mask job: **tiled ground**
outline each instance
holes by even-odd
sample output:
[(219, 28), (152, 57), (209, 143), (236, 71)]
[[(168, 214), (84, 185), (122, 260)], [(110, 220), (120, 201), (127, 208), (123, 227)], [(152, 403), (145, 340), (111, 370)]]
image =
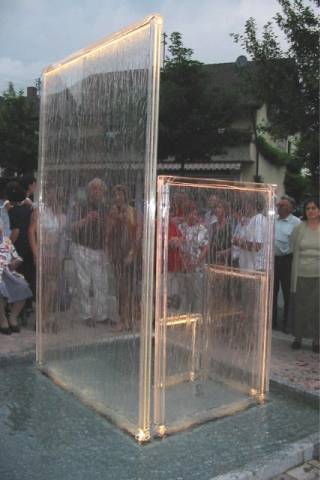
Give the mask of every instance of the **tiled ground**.
[(316, 480), (320, 479), (320, 464), (318, 460), (313, 460), (298, 467), (291, 469), (284, 473), (274, 478), (274, 480)]
[[(283, 383), (294, 388), (316, 395), (320, 395), (319, 355), (312, 352), (310, 342), (305, 342), (301, 350), (295, 351), (290, 348), (293, 338), (291, 335), (287, 335), (281, 332), (274, 331), (272, 335), (271, 379), (278, 382)], [(27, 327), (23, 327), (20, 334), (13, 334), (9, 336), (4, 335), (0, 335), (0, 356), (10, 357), (10, 355), (21, 355), (35, 352), (35, 340), (34, 319), (30, 318)], [(313, 460), (293, 469), (289, 470), (274, 478), (274, 480), (313, 480), (320, 479), (320, 466), (319, 461)], [(94, 341), (100, 339), (107, 327), (103, 325), (99, 325), (94, 329), (90, 328), (90, 337)], [(90, 327), (82, 324), (77, 332), (77, 336), (83, 334), (82, 330), (86, 330)]]
[[(279, 331), (273, 331), (272, 340), (271, 369), (271, 379), (310, 393), (320, 396), (320, 373), (319, 364), (320, 356), (311, 351), (311, 341), (305, 341), (302, 350), (292, 350), (290, 346), (293, 340), (292, 336), (283, 333)], [(9, 336), (4, 335), (0, 335), (0, 355), (13, 355), (30, 352), (35, 350), (35, 342), (34, 319), (29, 319), (28, 326), (23, 327), (20, 334), (13, 334)], [(103, 325), (99, 325), (94, 329), (81, 324), (76, 333), (77, 336), (82, 335), (82, 330), (90, 333), (90, 338), (94, 341), (100, 339), (107, 327)]]
[(292, 350), (290, 346), (293, 340), (292, 336), (274, 330), (272, 338), (271, 371), (271, 378), (304, 391), (320, 396), (320, 375), (319, 362), (320, 358), (319, 354), (313, 353), (311, 347), (311, 341), (304, 341), (302, 350)]

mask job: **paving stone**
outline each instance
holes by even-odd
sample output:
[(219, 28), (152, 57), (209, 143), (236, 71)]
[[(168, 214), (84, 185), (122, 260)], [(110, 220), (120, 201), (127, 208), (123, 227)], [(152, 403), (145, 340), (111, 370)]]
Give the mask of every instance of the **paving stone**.
[[(320, 388), (319, 355), (314, 354), (311, 349), (311, 344), (306, 341), (302, 350), (294, 351), (290, 347), (293, 337), (277, 331), (273, 331), (272, 336), (271, 365), (271, 379), (311, 394), (320, 396)], [(15, 334), (8, 336), (0, 335), (0, 355), (17, 354), (36, 349), (35, 346), (34, 318), (29, 318), (27, 327), (22, 327), (20, 334)]]
[(320, 478), (320, 473), (319, 469), (315, 467), (311, 464), (309, 462), (286, 472), (289, 476), (290, 479), (290, 477), (295, 480), (319, 480)]
[(282, 383), (308, 393), (315, 395), (320, 396), (320, 382), (319, 355), (312, 352), (312, 342), (308, 340), (304, 340), (303, 347), (301, 350), (291, 350), (291, 344), (293, 340), (293, 335), (288, 335), (278, 331), (273, 331), (272, 336), (271, 365), (271, 373), (270, 378), (275, 381)]
[(276, 477), (275, 476), (273, 480), (292, 480), (292, 477), (285, 473), (280, 475)]
[[(320, 396), (319, 359), (319, 355), (314, 354), (311, 349), (311, 344), (306, 343), (303, 350), (295, 351), (289, 347), (294, 337), (278, 332), (273, 332), (272, 337), (271, 368), (271, 379), (310, 394)], [(278, 474), (282, 467), (284, 470), (292, 465), (309, 460), (307, 463), (276, 476), (274, 480), (320, 480), (320, 463), (316, 460), (311, 460), (311, 458), (319, 454), (319, 446), (317, 450), (313, 447), (314, 442), (307, 451), (304, 447), (304, 454), (297, 452), (302, 458), (295, 458), (295, 461), (289, 458), (286, 466), (284, 461), (280, 468), (276, 469), (276, 465), (273, 471), (265, 472), (264, 478), (270, 478), (270, 476)], [(26, 353), (35, 351), (35, 345), (34, 318), (29, 322), (27, 327), (22, 327), (20, 334), (15, 334), (8, 336), (0, 335), (0, 358), (11, 357), (11, 355), (22, 355)], [(96, 328), (96, 337), (100, 337), (103, 326)], [(250, 478), (258, 478), (257, 472), (253, 472)], [(248, 480), (244, 473), (240, 480)]]
[(313, 458), (319, 460), (320, 458), (320, 437), (318, 440), (318, 443), (315, 445), (313, 454)]

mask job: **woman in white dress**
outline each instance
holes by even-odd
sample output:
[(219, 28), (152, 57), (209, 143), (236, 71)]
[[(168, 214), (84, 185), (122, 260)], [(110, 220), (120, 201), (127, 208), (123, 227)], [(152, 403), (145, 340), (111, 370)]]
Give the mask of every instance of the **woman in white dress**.
[[(63, 261), (62, 254), (63, 234), (65, 229), (66, 221), (66, 215), (55, 208), (55, 190), (53, 186), (48, 193), (48, 204), (43, 207), (40, 220), (41, 226), (42, 251), (44, 255), (42, 261), (42, 282), (46, 284), (44, 294), (41, 299), (42, 305), (42, 317), (46, 323), (43, 326), (43, 330), (57, 333), (59, 326), (58, 316), (55, 314), (59, 307), (58, 291), (59, 279), (61, 274)], [(31, 222), (29, 229), (29, 241), (35, 265), (38, 261), (38, 234), (37, 230), (39, 210), (34, 208), (32, 215)]]
[[(17, 253), (13, 244), (8, 237), (3, 236), (3, 229), (4, 229), (2, 220), (0, 218), (0, 333), (8, 335), (21, 332), (18, 323), (18, 317), (25, 303), (25, 299), (32, 297), (32, 293), (26, 281), (23, 276), (15, 271), (19, 266), (23, 260)], [(10, 305), (10, 314), (8, 319), (5, 312), (5, 305), (7, 301)]]

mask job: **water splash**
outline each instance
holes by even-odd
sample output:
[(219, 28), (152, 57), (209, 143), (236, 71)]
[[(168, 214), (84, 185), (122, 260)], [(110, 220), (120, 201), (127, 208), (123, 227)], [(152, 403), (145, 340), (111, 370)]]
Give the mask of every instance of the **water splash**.
[(234, 413), (256, 402), (262, 401), (268, 389), (268, 368), (270, 349), (270, 324), (269, 320), (272, 276), (273, 240), (273, 186), (264, 185), (172, 177), (159, 177), (157, 271), (155, 391), (155, 421), (159, 428), (159, 436), (165, 431), (172, 432), (209, 419)]
[[(60, 385), (80, 396), (83, 400), (133, 433), (149, 429), (151, 318), (153, 287), (153, 254), (155, 219), (156, 159), (156, 145), (161, 17), (153, 16), (90, 47), (45, 70), (43, 76), (43, 91), (41, 101), (40, 192), (38, 233), (39, 248), (38, 263), (38, 329), (37, 354), (39, 366)], [(102, 352), (99, 362), (94, 356), (97, 352)]]

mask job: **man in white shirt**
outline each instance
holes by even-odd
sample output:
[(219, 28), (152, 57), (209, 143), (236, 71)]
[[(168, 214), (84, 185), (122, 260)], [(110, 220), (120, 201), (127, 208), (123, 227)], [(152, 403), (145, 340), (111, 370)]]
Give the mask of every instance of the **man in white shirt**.
[(265, 206), (265, 201), (262, 196), (259, 196), (247, 205), (247, 216), (248, 214), (247, 224), (243, 229), (240, 239), (233, 238), (233, 244), (239, 247), (239, 268), (247, 270), (263, 271), (266, 269), (265, 246), (267, 227), (267, 220), (263, 213)]
[(273, 313), (273, 328), (277, 328), (277, 308), (278, 296), (280, 285), (282, 290), (284, 301), (284, 312), (282, 329), (285, 333), (289, 333), (288, 326), (288, 318), (289, 306), (292, 253), (289, 246), (290, 237), (294, 228), (301, 221), (291, 213), (293, 211), (295, 203), (291, 197), (283, 195), (277, 205), (278, 213), (275, 223), (275, 256), (274, 279)]
[(248, 256), (248, 270), (264, 271), (266, 269), (265, 246), (266, 235), (267, 229), (267, 221), (265, 216), (259, 210), (256, 215), (250, 219), (247, 229), (247, 244), (249, 249)]
[(212, 227), (213, 224), (217, 222), (217, 217), (215, 213), (215, 209), (217, 205), (219, 200), (216, 194), (211, 194), (208, 199), (208, 204), (209, 208), (206, 212), (204, 218), (204, 224), (206, 228), (210, 231)]

